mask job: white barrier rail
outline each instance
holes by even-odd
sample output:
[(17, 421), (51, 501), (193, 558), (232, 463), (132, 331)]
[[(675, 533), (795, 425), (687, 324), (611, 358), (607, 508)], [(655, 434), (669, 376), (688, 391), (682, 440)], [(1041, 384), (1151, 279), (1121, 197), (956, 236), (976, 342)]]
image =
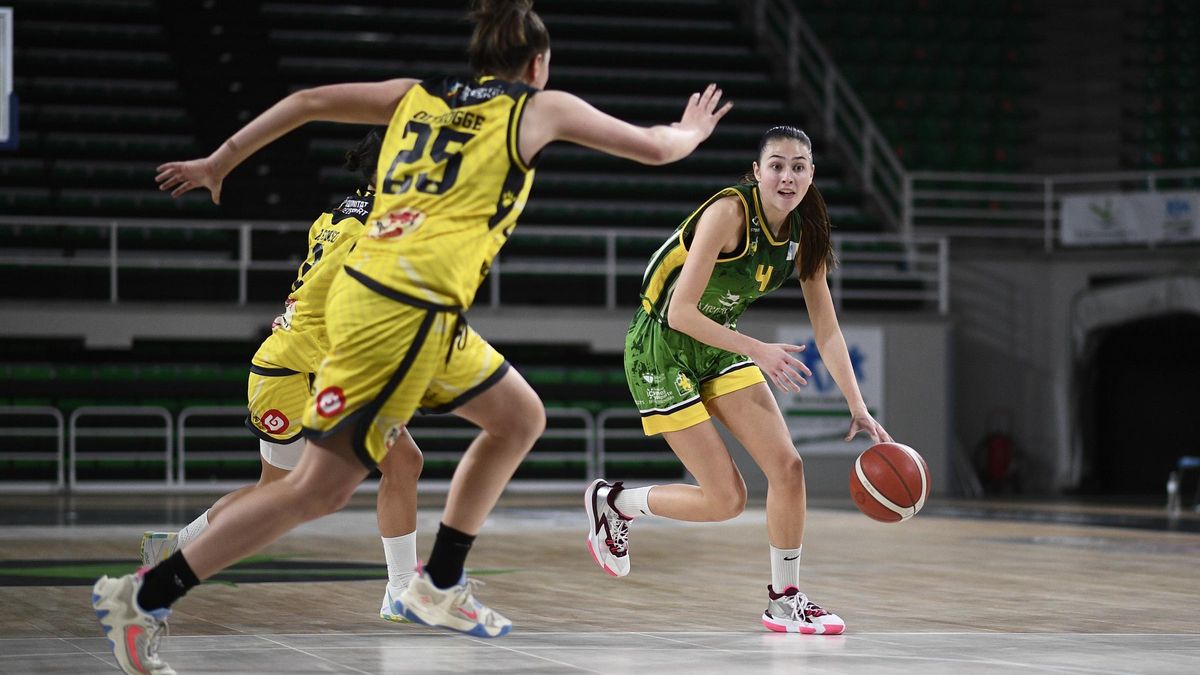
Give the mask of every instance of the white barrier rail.
[(1200, 184), (1200, 169), (1041, 175), (917, 171), (906, 173), (904, 180), (905, 206), (901, 226), (903, 234), (921, 233), (936, 236), (994, 239), (1014, 239), (1041, 240), (1045, 251), (1053, 251), (1059, 239), (1061, 198), (1069, 195), (1094, 192), (1155, 191), (1188, 187), (1194, 189)]
[[(119, 461), (162, 460), (165, 464), (164, 486), (170, 487), (173, 483), (173, 445), (172, 441), (173, 419), (165, 408), (155, 407), (99, 406), (84, 406), (74, 410), (69, 417), (67, 433), (68, 451), (68, 474), (67, 487), (72, 490), (77, 484), (76, 468), (79, 458), (78, 439), (82, 437), (101, 438), (153, 438), (161, 436), (164, 440), (164, 450), (160, 452), (130, 451), (89, 451), (85, 453), (89, 460), (115, 460)], [(137, 417), (162, 419), (164, 426), (161, 431), (143, 426), (103, 427), (81, 427), (78, 420), (86, 417)]]
[[(634, 428), (609, 429), (609, 422), (613, 420), (640, 420), (641, 416), (638, 410), (629, 408), (603, 410), (596, 417), (597, 440), (596, 447), (596, 465), (599, 472), (596, 477), (607, 476), (607, 464), (610, 459), (608, 452), (608, 443), (609, 439), (638, 440), (657, 443), (663, 445), (661, 441), (647, 437), (639, 424)], [(668, 448), (664, 450), (646, 451), (624, 451), (612, 454), (615, 458), (628, 461), (655, 461), (676, 459), (675, 453)], [(681, 476), (683, 467), (680, 462)]]
[[(59, 481), (54, 487), (68, 491), (83, 488), (103, 487), (103, 481), (90, 481), (84, 486), (77, 479), (77, 464), (84, 459), (120, 461), (154, 460), (165, 462), (163, 483), (121, 480), (113, 483), (114, 489), (126, 491), (149, 491), (187, 487), (187, 462), (196, 458), (227, 460), (253, 459), (257, 455), (251, 450), (187, 452), (188, 439), (213, 438), (253, 439), (242, 423), (247, 409), (239, 406), (194, 406), (182, 409), (174, 419), (165, 408), (129, 406), (86, 406), (74, 410), (64, 427), (62, 413), (57, 408), (42, 406), (0, 406), (0, 415), (35, 415), (52, 417), (56, 423), (53, 429), (14, 429), (0, 429), (0, 436), (57, 438), (58, 452), (54, 459), (58, 467)], [(605, 446), (613, 439), (646, 439), (640, 428), (610, 428), (610, 422), (617, 419), (638, 420), (638, 412), (629, 408), (605, 409), (596, 414), (581, 408), (547, 408), (548, 427), (541, 438), (582, 440), (583, 451), (533, 451), (529, 458), (535, 461), (583, 461), (587, 481), (605, 475), (606, 462), (615, 458), (627, 461), (659, 461), (675, 457), (669, 450), (628, 452), (624, 451), (607, 456)], [(163, 438), (164, 451), (79, 451), (80, 438)], [(473, 439), (479, 431), (473, 427), (448, 425), (437, 422), (438, 416), (422, 416), (412, 421), (411, 426), (417, 437), (427, 432), (445, 438)], [(144, 425), (102, 426), (82, 426), (79, 421), (131, 417), (162, 419), (161, 429)], [(461, 451), (422, 452), (427, 459), (458, 460), (463, 455)], [(193, 420), (236, 416), (239, 423), (197, 426)], [(572, 420), (581, 423), (578, 428), (555, 428), (554, 420)], [(0, 482), (0, 493), (10, 486), (31, 487), (33, 481)], [(550, 491), (561, 489), (562, 479), (542, 480)], [(0, 453), (0, 459), (26, 458), (27, 452)], [(45, 453), (37, 453), (36, 459), (48, 459)]]
[[(299, 266), (304, 250), (297, 245), (294, 259), (257, 259), (251, 243), (255, 232), (296, 232), (298, 242), (308, 226), (290, 222), (230, 222), (199, 220), (61, 218), (38, 216), (0, 216), (0, 228), (11, 227), (14, 244), (0, 251), (0, 266), (99, 268), (109, 272), (109, 303), (121, 303), (119, 272), (125, 269), (199, 270), (223, 271), (236, 276), (237, 294), (227, 299), (243, 305), (248, 301), (249, 273), (264, 271), (293, 271)], [(496, 309), (504, 302), (504, 278), (518, 275), (592, 276), (604, 278), (600, 298), (583, 296), (581, 302), (600, 300), (608, 310), (618, 306), (618, 280), (641, 278), (650, 254), (667, 236), (668, 230), (637, 228), (600, 228), (535, 226), (517, 228), (507, 249), (494, 262), (480, 298)], [(871, 301), (882, 304), (918, 301), (945, 313), (949, 294), (944, 239), (933, 237), (902, 238), (897, 235), (837, 234), (832, 238), (842, 264), (829, 275), (835, 303), (840, 307), (845, 299)], [(198, 253), (180, 249), (177, 241), (164, 241), (152, 250), (125, 251), (120, 248), (121, 232), (155, 230), (223, 231), (231, 234), (227, 249)], [(24, 228), (97, 228), (108, 245), (78, 250), (69, 241), (57, 242), (56, 248), (40, 249), (21, 248), (19, 235)], [(565, 258), (553, 245), (573, 246), (582, 241), (582, 249)], [(797, 287), (777, 293), (799, 297)]]
[[(53, 422), (53, 427), (18, 427), (6, 426), (0, 427), (0, 437), (21, 438), (55, 438), (56, 451), (54, 458), (56, 466), (56, 479), (52, 486), (59, 491), (65, 487), (64, 419), (62, 413), (56, 408), (45, 406), (0, 406), (0, 416), (13, 417), (49, 417)], [(0, 451), (0, 461), (18, 461), (22, 460), (45, 461), (48, 453), (25, 450)]]

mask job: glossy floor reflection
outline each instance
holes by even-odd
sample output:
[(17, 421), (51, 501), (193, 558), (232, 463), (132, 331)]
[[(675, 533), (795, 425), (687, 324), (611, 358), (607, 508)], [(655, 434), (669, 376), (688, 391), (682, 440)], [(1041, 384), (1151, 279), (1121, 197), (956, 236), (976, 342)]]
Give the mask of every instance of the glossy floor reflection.
[[(1102, 526), (1063, 507), (1002, 506), (999, 517), (979, 517), (977, 504), (958, 515), (951, 509), (933, 510), (899, 526), (879, 525), (850, 510), (812, 509), (804, 549), (804, 591), (848, 621), (844, 637), (769, 634), (759, 624), (768, 578), (764, 512), (758, 507), (725, 524), (683, 524), (660, 520), (637, 520), (631, 532), (632, 573), (624, 579), (609, 578), (595, 566), (584, 547), (584, 513), (563, 500), (507, 500), (489, 521), (468, 561), (474, 575), (486, 581), (479, 598), (512, 618), (517, 628), (507, 637), (488, 641), (419, 626), (384, 623), (377, 614), (386, 571), (369, 499), (357, 499), (354, 508), (305, 526), (264, 550), (249, 579), (202, 585), (177, 604), (161, 653), (181, 673), (796, 673), (1200, 673), (1200, 536), (1188, 530)], [(0, 526), (0, 674), (116, 672), (88, 602), (89, 585), (97, 573), (131, 571), (141, 530), (180, 524), (207, 500), (199, 496), (163, 509), (164, 496), (91, 496), (71, 506), (89, 521), (108, 508), (106, 524), (51, 523)], [(423, 507), (418, 516), (420, 554), (427, 555), (440, 514)], [(0, 508), (55, 509), (54, 498), (0, 499)], [(338, 581), (316, 581), (304, 575), (338, 562)], [(1016, 520), (1002, 517), (1015, 509), (1027, 512)]]

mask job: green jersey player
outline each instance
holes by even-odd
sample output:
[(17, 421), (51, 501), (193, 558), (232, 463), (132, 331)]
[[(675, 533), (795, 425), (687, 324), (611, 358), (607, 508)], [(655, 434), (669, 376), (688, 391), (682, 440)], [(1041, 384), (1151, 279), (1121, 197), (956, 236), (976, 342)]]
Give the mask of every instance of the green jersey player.
[(746, 485), (710, 418), (715, 416), (734, 434), (768, 477), (767, 519), (772, 571), (768, 606), (761, 619), (771, 631), (839, 635), (846, 623), (799, 593), (799, 566), (806, 506), (803, 466), (777, 404), (766, 384), (764, 374), (782, 391), (798, 391), (812, 373), (794, 356), (803, 346), (765, 343), (737, 332), (737, 320), (753, 301), (777, 288), (793, 275), (799, 277), (820, 354), (850, 407), (852, 421), (846, 440), (863, 431), (875, 442), (892, 440), (884, 428), (870, 415), (858, 387), (825, 276), (833, 261), (829, 220), (822, 196), (812, 184), (814, 166), (811, 140), (797, 128), (782, 126), (769, 129), (760, 142), (757, 160), (741, 184), (721, 190), (695, 210), (654, 254), (642, 280), (641, 304), (627, 333), (624, 358), (628, 383), (648, 435), (661, 433), (699, 485), (675, 484), (626, 489), (621, 482), (595, 481), (584, 494), (589, 520), (588, 545), (598, 565), (616, 577), (629, 573), (629, 524), (634, 518), (656, 516), (688, 521), (723, 521), (740, 514), (746, 502)]

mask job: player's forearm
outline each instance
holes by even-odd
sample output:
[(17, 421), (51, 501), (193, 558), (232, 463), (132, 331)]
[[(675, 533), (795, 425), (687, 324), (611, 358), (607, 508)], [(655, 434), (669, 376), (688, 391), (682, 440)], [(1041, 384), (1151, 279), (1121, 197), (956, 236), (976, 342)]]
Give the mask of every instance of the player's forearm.
[(316, 109), (309, 90), (302, 90), (289, 95), (275, 104), (236, 132), (209, 157), (219, 176), (225, 176), (234, 168), (263, 147), (296, 128), (311, 120)]
[(647, 129), (654, 141), (657, 151), (655, 155), (641, 161), (653, 165), (661, 165), (674, 162), (688, 156), (699, 144), (705, 136), (696, 131), (668, 125), (658, 125)]
[(816, 343), (823, 363), (843, 394), (851, 411), (866, 411), (867, 407), (859, 389), (844, 337), (839, 328), (835, 327), (824, 335), (817, 334)]
[(737, 354), (747, 355), (758, 342), (755, 339), (732, 330), (708, 318), (695, 307), (684, 304), (676, 307), (673, 298), (672, 306), (668, 311), (668, 321), (671, 328), (685, 334), (702, 343)]

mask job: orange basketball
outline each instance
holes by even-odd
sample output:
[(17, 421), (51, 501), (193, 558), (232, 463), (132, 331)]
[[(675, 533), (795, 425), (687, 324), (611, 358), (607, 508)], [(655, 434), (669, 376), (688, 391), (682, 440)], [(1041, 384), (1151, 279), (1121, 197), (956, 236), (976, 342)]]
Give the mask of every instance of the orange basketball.
[(923, 458), (911, 447), (898, 443), (887, 442), (877, 444), (864, 451), (856, 460), (850, 472), (850, 494), (855, 504), (865, 515), (882, 522), (899, 522), (912, 517), (923, 507), (930, 493), (930, 481), (928, 468)]

